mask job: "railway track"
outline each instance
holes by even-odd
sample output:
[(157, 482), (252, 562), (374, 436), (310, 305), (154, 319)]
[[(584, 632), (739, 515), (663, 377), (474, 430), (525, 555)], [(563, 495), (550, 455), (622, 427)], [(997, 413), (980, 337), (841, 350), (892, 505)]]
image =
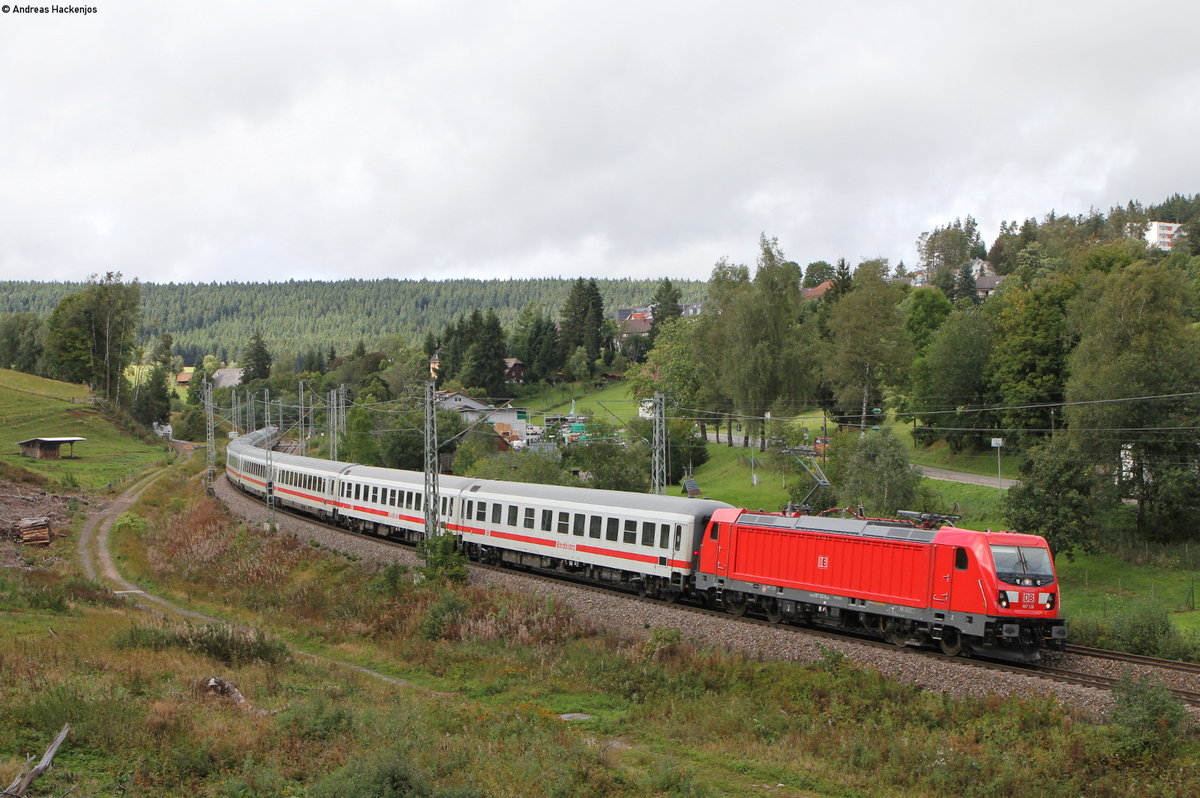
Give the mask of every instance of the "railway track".
[[(527, 569), (471, 561), (472, 568), (554, 584), (567, 584), (578, 590), (608, 596), (619, 595), (631, 602), (657, 606), (668, 606), (677, 611), (744, 624), (748, 624), (835, 641), (852, 641), (859, 645), (882, 650), (896, 651), (898, 646), (866, 636), (814, 627), (778, 624), (753, 616), (735, 617), (726, 612), (685, 602), (670, 602), (638, 595), (635, 589), (616, 586), (600, 586), (563, 574), (550, 574)], [(987, 671), (1007, 673), (1050, 682), (1110, 691), (1118, 684), (1120, 677), (1090, 672), (1085, 668), (1074, 668), (1067, 664), (1020, 665), (965, 657), (949, 657), (936, 650), (904, 645), (905, 654)], [(1157, 669), (1187, 676), (1196, 675), (1196, 689), (1167, 685), (1172, 693), (1189, 706), (1200, 707), (1200, 665), (1146, 657), (1078, 646), (1068, 646), (1065, 653), (1087, 660), (1101, 660), (1122, 663), (1144, 669)], [(412, 545), (387, 537), (354, 531), (278, 506), (276, 511), (343, 535), (357, 537), (412, 552)]]

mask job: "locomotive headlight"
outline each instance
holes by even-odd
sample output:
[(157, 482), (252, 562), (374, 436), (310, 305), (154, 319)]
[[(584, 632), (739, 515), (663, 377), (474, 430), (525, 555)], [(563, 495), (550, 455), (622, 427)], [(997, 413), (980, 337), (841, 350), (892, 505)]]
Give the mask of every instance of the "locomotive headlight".
[(1056, 601), (1056, 593), (1052, 592), (1047, 595), (1046, 606), (1047, 610), (1051, 610), (1055, 607)]
[(1009, 600), (1007, 595), (1007, 591), (1001, 590), (998, 594), (998, 602), (1000, 607), (1006, 609), (1009, 607)]

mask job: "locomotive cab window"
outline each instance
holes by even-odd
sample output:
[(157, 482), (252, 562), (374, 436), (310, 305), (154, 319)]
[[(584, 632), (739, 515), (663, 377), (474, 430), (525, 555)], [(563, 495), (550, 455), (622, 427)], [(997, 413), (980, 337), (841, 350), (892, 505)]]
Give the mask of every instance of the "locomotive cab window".
[(968, 567), (968, 561), (967, 550), (961, 547), (957, 547), (955, 553), (955, 570), (965, 571)]

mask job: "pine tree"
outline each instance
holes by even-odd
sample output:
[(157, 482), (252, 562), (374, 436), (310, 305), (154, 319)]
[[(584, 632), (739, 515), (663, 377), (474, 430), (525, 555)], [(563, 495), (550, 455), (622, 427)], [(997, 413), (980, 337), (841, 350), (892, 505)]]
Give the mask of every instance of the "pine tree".
[(272, 357), (263, 339), (261, 332), (256, 330), (251, 339), (243, 358), (243, 368), (242, 383), (246, 384), (254, 380), (266, 379), (270, 378), (270, 371), (272, 363)]
[(668, 278), (664, 278), (652, 299), (653, 315), (649, 336), (651, 345), (656, 340), (660, 330), (663, 325), (682, 316), (682, 311), (679, 292)]

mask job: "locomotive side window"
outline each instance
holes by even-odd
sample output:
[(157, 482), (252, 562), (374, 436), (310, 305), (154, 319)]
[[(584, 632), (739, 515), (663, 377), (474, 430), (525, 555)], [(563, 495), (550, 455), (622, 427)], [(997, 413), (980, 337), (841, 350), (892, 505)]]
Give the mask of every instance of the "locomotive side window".
[(958, 546), (955, 553), (955, 570), (965, 571), (968, 567), (968, 559), (966, 549)]
[(586, 516), (584, 514), (576, 513), (573, 520), (573, 534), (577, 536), (583, 536), (585, 529), (585, 520)]
[(670, 541), (670, 524), (661, 524), (660, 528), (659, 547), (663, 549), (668, 549)]
[(524, 511), (524, 528), (529, 529), (534, 529), (536, 522), (536, 510), (532, 507), (527, 507)]
[(560, 511), (558, 514), (558, 518), (557, 533), (565, 535), (569, 534), (569, 519), (570, 515), (569, 513)]
[(612, 517), (608, 517), (606, 524), (606, 534), (605, 536), (608, 541), (617, 541), (619, 529), (619, 519)]
[(508, 505), (507, 520), (507, 524), (514, 527), (518, 525), (518, 507), (515, 505)]
[(602, 518), (599, 516), (591, 516), (589, 524), (589, 538), (598, 539), (601, 537), (602, 529)]
[(642, 526), (641, 545), (646, 546), (653, 546), (655, 537), (655, 526), (654, 522), (643, 522)]
[(543, 509), (541, 517), (541, 527), (542, 531), (549, 532), (553, 530), (553, 510)]
[(626, 520), (624, 524), (623, 542), (627, 544), (632, 544), (636, 543), (637, 529), (637, 522), (634, 520)]
[(715, 523), (710, 523), (710, 540), (718, 540), (719, 532), (719, 524)]

